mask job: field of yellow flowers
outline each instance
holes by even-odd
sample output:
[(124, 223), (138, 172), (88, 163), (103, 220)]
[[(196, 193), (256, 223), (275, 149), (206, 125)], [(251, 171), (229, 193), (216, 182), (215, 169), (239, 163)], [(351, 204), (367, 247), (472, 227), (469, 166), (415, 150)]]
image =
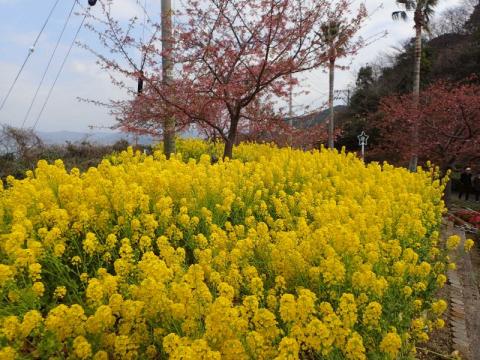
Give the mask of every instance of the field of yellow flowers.
[[(181, 154), (168, 161), (157, 151), (152, 157), (130, 151), (112, 156), (84, 174), (75, 169), (67, 173), (61, 160), (51, 164), (41, 161), (25, 180), (9, 179), (0, 189), (0, 359), (165, 359), (409, 359), (415, 354), (415, 343), (427, 340), (429, 332), (444, 325), (441, 315), (448, 305), (434, 295), (444, 284), (449, 260), (439, 241), (439, 228), (444, 207), (441, 197), (443, 187), (432, 171), (409, 172), (386, 165), (365, 165), (353, 155), (328, 151), (303, 152), (264, 145), (240, 145), (233, 160), (211, 164), (207, 147), (187, 161)], [(195, 150), (195, 142), (185, 143), (185, 154)], [(460, 239), (452, 236), (447, 245), (454, 248)]]

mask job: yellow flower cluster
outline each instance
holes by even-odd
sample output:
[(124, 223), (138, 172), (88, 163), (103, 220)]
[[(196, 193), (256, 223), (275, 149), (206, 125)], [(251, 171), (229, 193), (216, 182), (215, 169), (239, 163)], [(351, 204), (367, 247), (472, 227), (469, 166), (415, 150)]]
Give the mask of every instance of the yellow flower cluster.
[(371, 164), (366, 166), (353, 155), (326, 150), (305, 152), (263, 145), (239, 145), (234, 159), (212, 164), (202, 142), (184, 142), (190, 153), (200, 148), (195, 160), (189, 160), (180, 154), (167, 161), (159, 150), (152, 157), (130, 151), (113, 155), (85, 173), (66, 171), (60, 160), (51, 165), (44, 161), (22, 181), (11, 178), (0, 189), (0, 354), (2, 358), (141, 359), (288, 359), (311, 358), (338, 359), (403, 359), (414, 351), (415, 343), (427, 339), (429, 330), (442, 323), (439, 319), (447, 304), (433, 296), (444, 283), (448, 259), (439, 241), (439, 229), (444, 208), (441, 198), (443, 186), (430, 170), (413, 173), (387, 165)]

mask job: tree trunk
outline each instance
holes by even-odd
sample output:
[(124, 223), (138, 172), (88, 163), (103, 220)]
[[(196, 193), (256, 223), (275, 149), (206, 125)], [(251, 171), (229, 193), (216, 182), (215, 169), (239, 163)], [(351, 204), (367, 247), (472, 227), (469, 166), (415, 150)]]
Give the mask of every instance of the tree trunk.
[(451, 204), (452, 188), (452, 181), (453, 180), (449, 179), (445, 187), (444, 196), (444, 201), (447, 208), (450, 208)]
[(233, 156), (233, 149), (236, 139), (237, 131), (237, 127), (239, 119), (235, 118), (236, 119), (231, 120), (231, 123), (228, 135), (225, 144), (223, 159), (227, 158), (231, 159)]
[(329, 106), (330, 114), (328, 130), (328, 148), (333, 150), (334, 146), (334, 89), (335, 63), (335, 59), (331, 57), (329, 67)]
[(445, 187), (443, 199), (447, 208), (451, 208), (452, 187), (452, 180), (451, 175), (455, 169), (455, 162), (451, 160), (450, 165), (442, 169), (441, 173), (441, 177), (443, 178), (448, 174), (446, 173), (450, 172), (450, 175), (448, 181), (445, 185)]
[(227, 158), (231, 159), (233, 156), (233, 151), (234, 141), (227, 139), (226, 143), (225, 144), (223, 159), (225, 160)]
[[(414, 76), (413, 93), (413, 97), (415, 106), (418, 107), (419, 106), (420, 90), (421, 68), (422, 44), (422, 27), (420, 23), (415, 26), (416, 31), (415, 52)], [(416, 172), (418, 164), (419, 148), (419, 126), (418, 119), (415, 119), (413, 126), (412, 133), (412, 142), (413, 148), (412, 157), (410, 161), (410, 169), (412, 172)]]
[[(167, 85), (172, 81), (173, 62), (171, 56), (171, 54), (173, 47), (172, 11), (171, 0), (161, 0), (162, 32), (162, 58), (163, 82)], [(164, 153), (168, 159), (171, 153), (175, 153), (175, 118), (172, 117), (164, 119), (163, 126)]]

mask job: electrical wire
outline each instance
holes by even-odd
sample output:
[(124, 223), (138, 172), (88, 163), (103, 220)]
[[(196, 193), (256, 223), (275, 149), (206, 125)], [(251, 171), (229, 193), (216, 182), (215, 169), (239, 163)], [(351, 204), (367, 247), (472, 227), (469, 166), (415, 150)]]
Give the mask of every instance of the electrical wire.
[(88, 9), (81, 22), (81, 23), (76, 32), (73, 40), (58, 71), (54, 81), (51, 87), (42, 107), (37, 117), (32, 129), (35, 129), (38, 124), (40, 119), (44, 112), (52, 94), (56, 84), (61, 74), (69, 56), (77, 39), (80, 32), (83, 26), (88, 14)]
[(54, 48), (47, 65), (43, 73), (42, 77), (33, 97), (29, 107), (23, 120), (21, 128), (23, 128), (30, 114), (46, 76), (49, 70), (62, 38), (70, 20), (78, 0), (74, 0), (72, 6), (61, 31)]
[(11, 94), (28, 61), (31, 56), (35, 50), (35, 48), (39, 40), (49, 21), (52, 15), (60, 0), (56, 0), (50, 11), (48, 16), (42, 27), (33, 44), (30, 48), (26, 57), (23, 63), (9, 89), (5, 97), (0, 105), (0, 111), (2, 110)]

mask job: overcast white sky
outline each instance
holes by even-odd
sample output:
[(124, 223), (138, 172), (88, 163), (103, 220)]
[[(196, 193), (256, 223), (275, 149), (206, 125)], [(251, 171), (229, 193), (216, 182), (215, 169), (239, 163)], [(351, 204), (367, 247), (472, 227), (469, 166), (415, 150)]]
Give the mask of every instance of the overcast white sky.
[[(77, 97), (105, 100), (125, 97), (124, 93), (111, 84), (107, 76), (101, 72), (95, 62), (95, 58), (84, 50), (75, 47), (72, 53), (45, 112), (36, 129), (44, 131), (89, 131), (88, 125), (112, 126), (115, 122), (106, 109), (78, 102)], [(55, 0), (0, 0), (0, 104), (3, 99), (48, 13)], [(16, 126), (21, 125), (43, 71), (73, 0), (61, 0), (35, 51), (4, 108), (0, 112), (0, 122)], [(354, 82), (356, 71), (363, 65), (374, 60), (382, 53), (389, 53), (404, 40), (414, 35), (412, 23), (394, 22), (391, 18), (391, 14), (397, 7), (394, 0), (366, 0), (366, 5), (370, 12), (377, 9), (361, 32), (365, 38), (388, 30), (388, 35), (361, 51), (351, 62), (350, 69), (337, 72), (336, 89), (344, 89)], [(321, 69), (305, 75), (302, 86), (310, 91), (310, 95), (296, 96), (293, 102), (298, 113), (307, 106), (315, 108), (323, 104), (326, 100), (328, 89), (328, 76)], [(34, 122), (80, 20), (79, 16), (75, 16), (70, 23), (40, 94), (26, 125), (31, 126)], [(114, 0), (117, 17), (126, 19), (137, 11), (136, 0)], [(460, 3), (461, 0), (441, 0), (437, 12)], [(147, 0), (152, 14), (159, 14), (160, 0)], [(81, 41), (95, 44), (96, 38), (84, 30), (79, 37)], [(80, 0), (82, 4), (88, 0)]]

